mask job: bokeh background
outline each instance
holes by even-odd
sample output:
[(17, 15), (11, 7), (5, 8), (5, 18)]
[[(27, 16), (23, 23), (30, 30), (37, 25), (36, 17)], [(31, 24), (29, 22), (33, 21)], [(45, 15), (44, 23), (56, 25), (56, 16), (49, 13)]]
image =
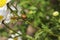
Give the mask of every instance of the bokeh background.
[(0, 25), (0, 40), (6, 40), (10, 39), (11, 40), (11, 39), (15, 40), (19, 40), (17, 39), (22, 40), (60, 40), (60, 0), (12, 0), (8, 3), (7, 4), (8, 9), (10, 12), (10, 18), (8, 22), (8, 19), (6, 23), (5, 24), (3, 19), (2, 25), (1, 23)]

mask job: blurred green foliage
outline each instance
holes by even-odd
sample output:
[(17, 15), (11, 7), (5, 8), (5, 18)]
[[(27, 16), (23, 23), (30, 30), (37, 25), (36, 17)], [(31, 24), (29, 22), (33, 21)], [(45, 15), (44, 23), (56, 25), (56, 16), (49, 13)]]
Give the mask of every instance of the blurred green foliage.
[[(15, 23), (16, 24), (13, 29), (15, 28), (16, 30), (20, 30), (22, 32), (22, 38), (23, 40), (60, 40), (60, 1), (59, 0), (18, 0), (19, 1), (13, 0), (11, 1), (11, 4), (14, 4), (14, 2), (17, 2), (17, 4), (16, 5), (19, 5), (22, 8), (21, 14), (23, 14), (26, 15), (27, 18), (24, 19), (19, 16), (18, 17), (20, 17), (20, 19), (24, 20), (22, 21), (22, 24), (18, 25)], [(36, 32), (34, 33), (33, 37), (26, 34), (27, 29), (29, 27), (29, 25), (32, 25), (32, 27), (36, 28), (36, 29), (38, 29), (38, 30), (36, 30)], [(55, 16), (53, 15), (53, 12), (58, 11), (59, 12), (59, 15)], [(3, 33), (6, 35), (5, 31), (2, 33), (3, 36)], [(5, 30), (6, 30), (6, 29)]]

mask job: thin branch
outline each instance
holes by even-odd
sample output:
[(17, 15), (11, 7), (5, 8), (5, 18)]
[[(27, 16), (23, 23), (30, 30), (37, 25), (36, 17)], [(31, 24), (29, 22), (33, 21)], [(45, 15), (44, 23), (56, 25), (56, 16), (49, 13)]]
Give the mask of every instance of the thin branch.
[(6, 28), (11, 30), (15, 33), (19, 34), (19, 36), (23, 36), (22, 35), (18, 33), (14, 30), (9, 27), (9, 26), (4, 23), (4, 21), (1, 22), (5, 25)]

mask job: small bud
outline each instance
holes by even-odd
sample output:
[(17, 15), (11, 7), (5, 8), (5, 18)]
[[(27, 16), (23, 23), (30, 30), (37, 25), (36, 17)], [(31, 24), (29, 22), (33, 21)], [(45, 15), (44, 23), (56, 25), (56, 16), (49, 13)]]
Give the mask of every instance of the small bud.
[(12, 34), (11, 37), (14, 38), (15, 36), (16, 35)]
[(54, 13), (53, 11), (53, 16), (58, 16), (59, 14), (58, 10), (57, 12), (56, 10)]
[(16, 33), (15, 36), (19, 36), (20, 35)]
[(9, 30), (9, 33), (13, 33), (13, 31), (11, 30)]

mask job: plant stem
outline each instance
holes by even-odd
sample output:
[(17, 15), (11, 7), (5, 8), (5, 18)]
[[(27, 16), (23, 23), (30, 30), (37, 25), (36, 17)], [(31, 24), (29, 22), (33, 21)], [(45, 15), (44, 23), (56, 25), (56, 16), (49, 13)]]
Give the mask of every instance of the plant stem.
[(14, 30), (12, 29), (7, 25), (3, 22), (2, 22), (5, 26), (7, 28), (11, 30), (15, 33), (19, 34), (19, 36), (23, 36), (22, 35), (18, 33)]

